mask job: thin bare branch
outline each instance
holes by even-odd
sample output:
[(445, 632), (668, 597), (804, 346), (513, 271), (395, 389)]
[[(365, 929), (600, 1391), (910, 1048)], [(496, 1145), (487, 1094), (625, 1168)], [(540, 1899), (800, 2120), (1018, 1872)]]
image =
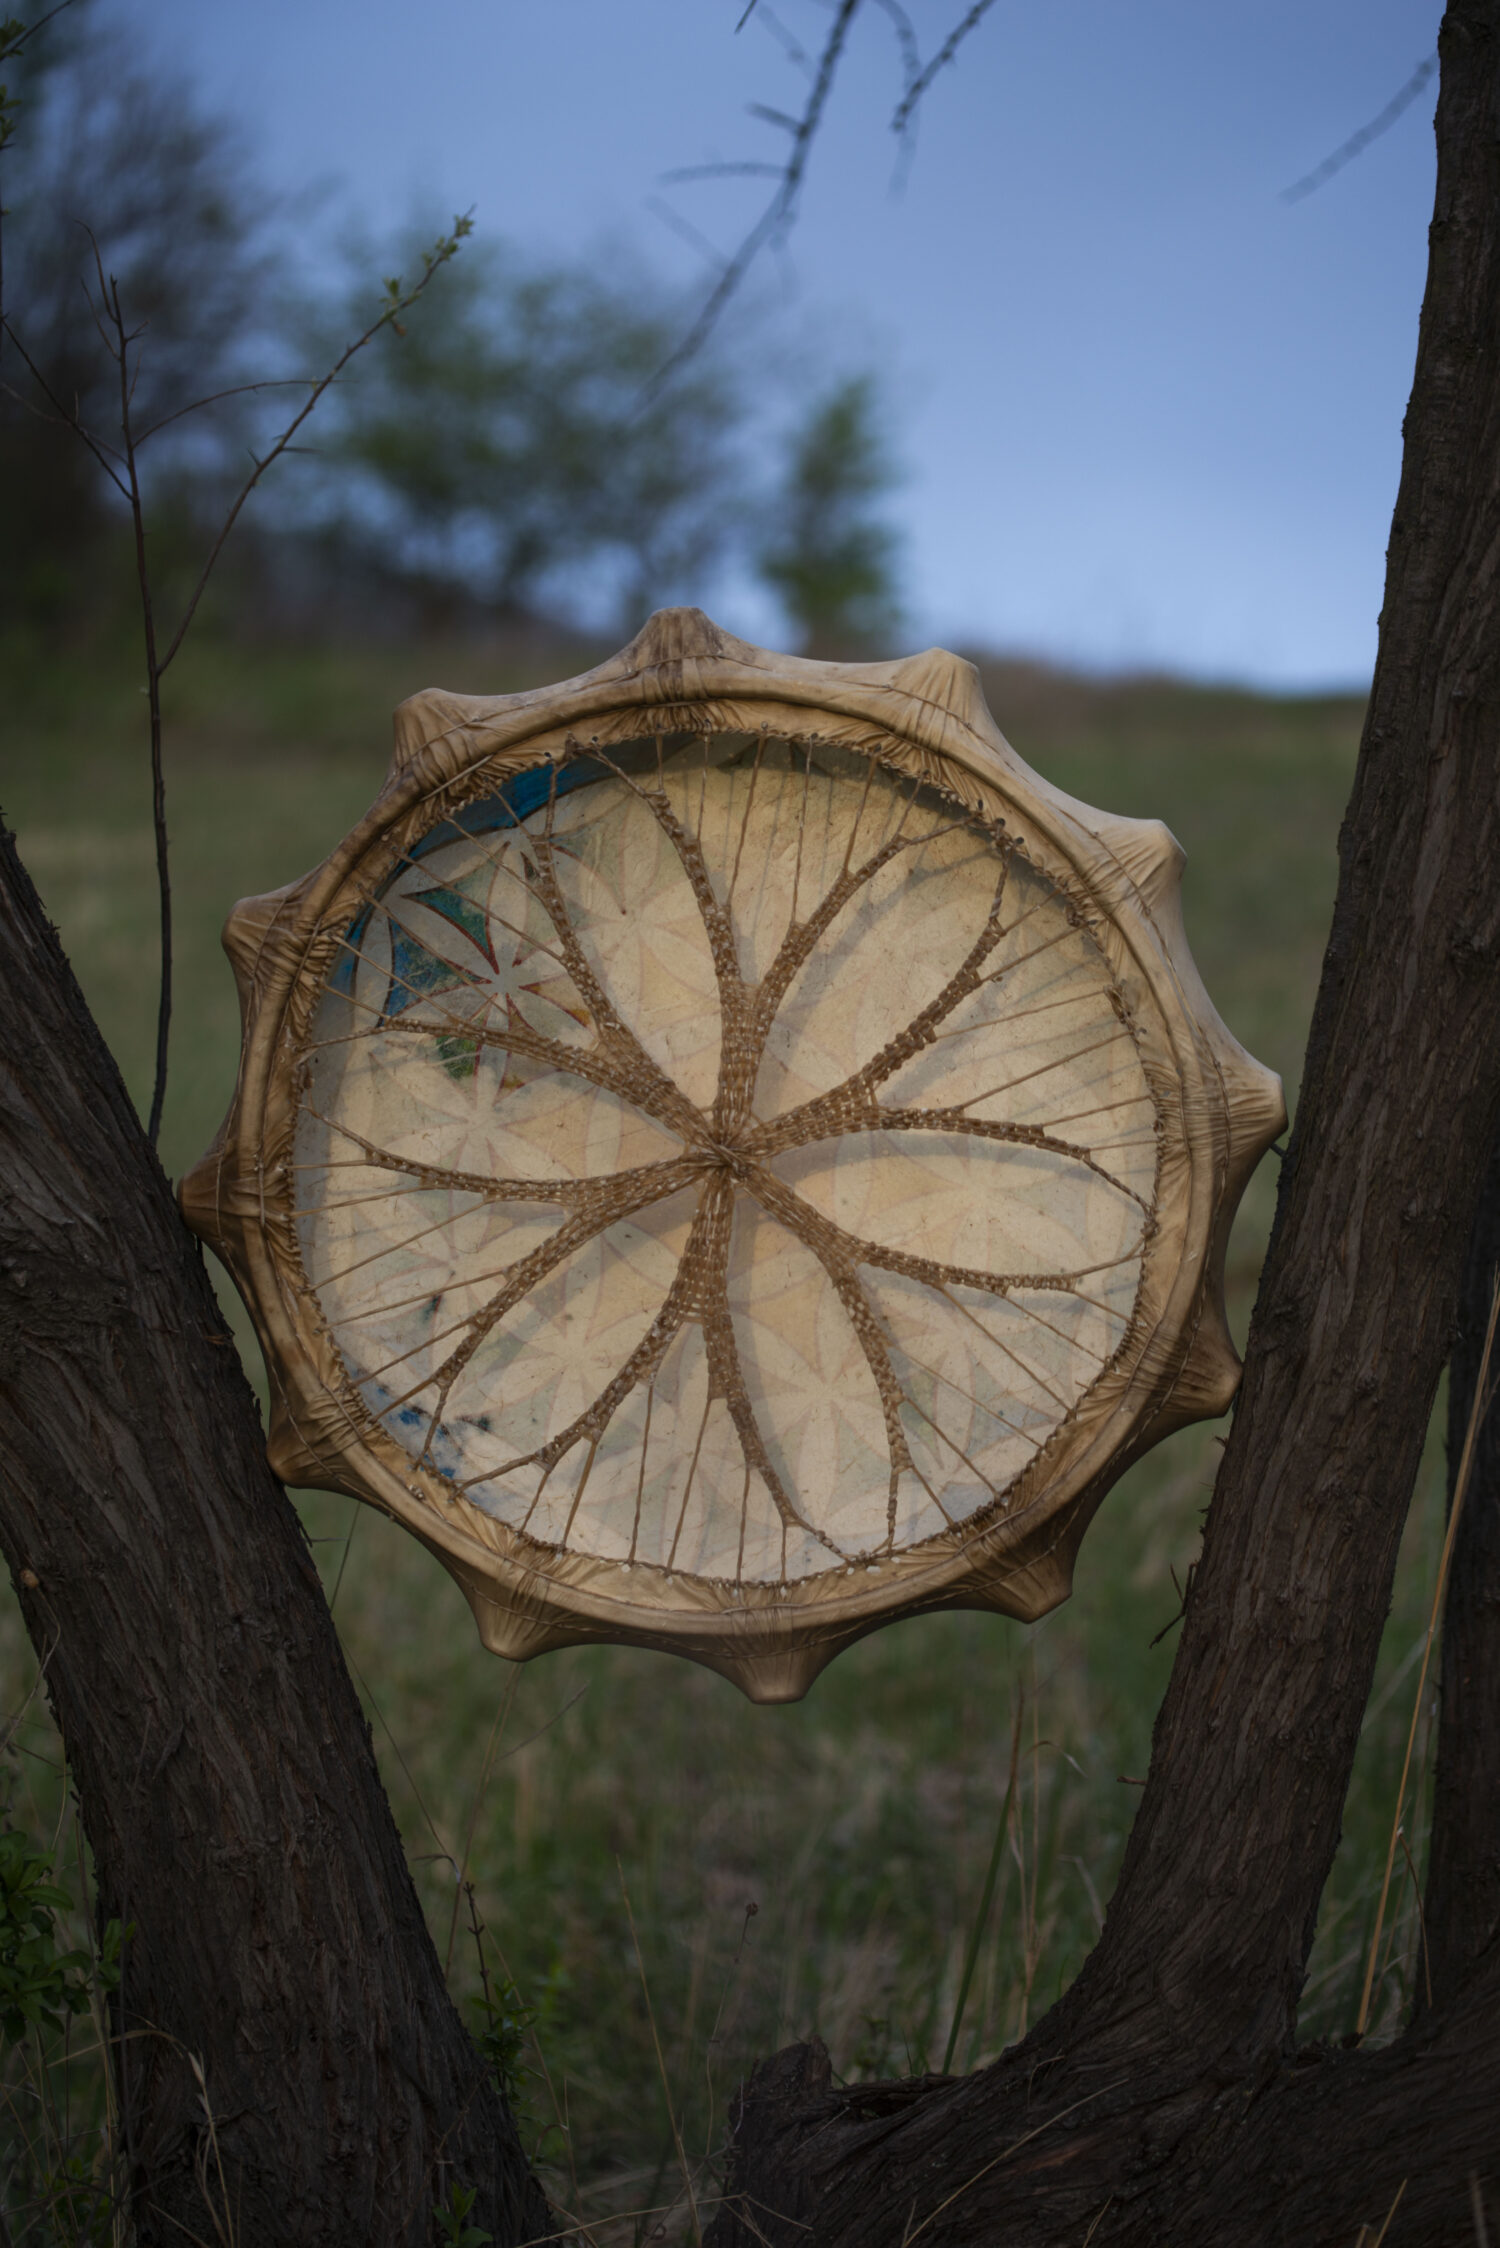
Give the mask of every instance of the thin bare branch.
[[(122, 456), (116, 453), (83, 424), (74, 409), (69, 409), (52, 388), (9, 320), (0, 318), (0, 328), (10, 339), (27, 368), (53, 409), (52, 416), (38, 415), (41, 420), (53, 420), (71, 430), (83, 443), (124, 499), (129, 499), (128, 486), (113, 463), (122, 462)], [(5, 394), (24, 406), (29, 404), (9, 384), (1, 386)]]
[(725, 255), (703, 232), (659, 196), (651, 196), (646, 199), (647, 210), (699, 254), (709, 266), (720, 272), (724, 271), (727, 261)]
[(978, 26), (993, 5), (995, 0), (976, 0), (932, 59), (909, 85), (891, 120), (891, 130), (899, 137), (907, 132), (916, 109), (938, 75), (952, 62), (959, 48)]
[[(758, 25), (777, 41), (791, 62), (806, 75), (811, 77), (815, 67), (812, 59), (797, 37), (773, 10), (766, 0), (761, 0), (755, 17)], [(737, 32), (749, 14), (747, 9), (746, 16), (736, 28)]]
[(210, 394), (176, 410), (138, 434), (135, 441), (137, 450), (163, 429), (207, 407), (238, 397), (286, 387), (311, 387), (317, 378), (279, 378), (244, 383)]
[(1378, 115), (1358, 130), (1311, 171), (1282, 191), (1278, 199), (1289, 204), (1303, 200), (1323, 186), (1391, 127), (1419, 96), (1438, 68), (1438, 56), (1434, 53), (1425, 58), (1406, 83)]
[(165, 1099), (172, 993), (172, 908), (163, 762), (160, 678), (152, 590), (147, 556), (143, 501), (131, 415), (133, 392), (129, 352), (135, 333), (127, 330), (118, 283), (113, 275), (106, 278), (97, 238), (87, 229), (99, 286), (98, 317), (114, 334), (108, 347), (119, 373), (121, 431), (126, 494), (130, 510), (147, 676), (153, 835), (158, 885), (160, 964), (153, 1094), (146, 1133), (153, 1148), (158, 1144)]
[[(129, 507), (145, 647), (150, 734), (153, 820), (160, 906), (161, 956), (154, 1083), (147, 1131), (152, 1145), (157, 1145), (165, 1099), (172, 993), (171, 891), (162, 752), (161, 680), (185, 639), (215, 565), (251, 492), (278, 457), (296, 449), (293, 440), (317, 405), (357, 353), (415, 302), (471, 229), (469, 217), (456, 217), (452, 233), (424, 254), (422, 275), (410, 289), (388, 280), (384, 308), (323, 377), (274, 379), (240, 385), (193, 401), (140, 433), (133, 424), (133, 405), (141, 363), (138, 347), (146, 327), (128, 325), (117, 278), (106, 272), (97, 236), (87, 226), (98, 294), (84, 290), (103, 348), (118, 372), (121, 450), (117, 452), (85, 425), (77, 409), (61, 399), (7, 319), (0, 313), (0, 333), (10, 335), (29, 373), (58, 418), (82, 442)], [(165, 653), (159, 649), (145, 535), (144, 502), (138, 465), (141, 446), (162, 429), (224, 399), (281, 387), (306, 387), (309, 396), (264, 456), (256, 459), (221, 525)]]
[(784, 127), (791, 135), (790, 151), (769, 204), (727, 264), (684, 339), (651, 379), (642, 396), (642, 406), (652, 403), (675, 374), (699, 353), (729, 302), (740, 287), (761, 250), (786, 234), (793, 222), (809, 156), (830, 95), (849, 32), (863, 0), (840, 0), (820, 57), (808, 100), (799, 118), (762, 109), (758, 104), (753, 111)]
[(874, 0), (891, 22), (901, 58), (904, 85), (902, 98), (911, 100), (921, 77), (922, 69), (919, 43), (909, 15), (899, 0)]
[(767, 162), (751, 161), (709, 163), (672, 169), (660, 175), (663, 184), (673, 184), (709, 178), (750, 176), (780, 178), (783, 168)]
[[(682, 341), (654, 375), (641, 397), (642, 408), (652, 403), (675, 374), (698, 354), (763, 250), (783, 250), (795, 220), (812, 146), (822, 123), (851, 28), (864, 0), (833, 0), (833, 19), (815, 64), (762, 0), (757, 18), (812, 80), (807, 99), (799, 114), (758, 102), (746, 105), (750, 115), (788, 135), (789, 145), (785, 164), (734, 160), (678, 168), (661, 176), (666, 182), (681, 183), (710, 178), (763, 177), (777, 182), (765, 208), (730, 257), (707, 250), (720, 275)], [(891, 122), (904, 150), (909, 152), (912, 122), (924, 95), (993, 5), (993, 0), (976, 0), (927, 65), (922, 66), (915, 28), (901, 0), (873, 0), (890, 22), (901, 57), (903, 92)], [(654, 202), (655, 213), (680, 233), (693, 233), (696, 247), (706, 249), (701, 237), (666, 206)], [(736, 26), (737, 32), (757, 10), (757, 0), (751, 0)]]
[(288, 426), (254, 465), (231, 505), (188, 600), (175, 633), (162, 658), (160, 668), (165, 673), (183, 643), (214, 568), (240, 514), (253, 491), (274, 462), (292, 448), (292, 440), (353, 359), (382, 331), (396, 322), (422, 295), (439, 269), (455, 255), (462, 240), (473, 230), (471, 214), (456, 216), (452, 232), (424, 255), (424, 272), (410, 289), (402, 291), (399, 282), (387, 283), (388, 301), (377, 318), (346, 348), (326, 374), (313, 383), (308, 398)]
[(74, 4), (74, 0), (56, 0), (56, 4), (34, 22), (11, 32), (0, 45), (0, 63), (6, 62), (22, 53), (29, 41), (67, 8)]

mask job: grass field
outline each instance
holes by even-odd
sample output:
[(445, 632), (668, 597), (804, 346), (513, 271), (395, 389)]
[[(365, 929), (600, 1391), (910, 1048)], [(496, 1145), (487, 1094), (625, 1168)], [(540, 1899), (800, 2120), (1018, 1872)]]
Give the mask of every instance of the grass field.
[[(373, 1721), (384, 1773), (436, 1939), (466, 2003), (476, 1974), (454, 1866), (474, 1883), (477, 1908), (534, 2021), (528, 2040), (527, 2124), (560, 2202), (583, 2215), (661, 2208), (680, 2193), (673, 2119), (695, 2161), (718, 2145), (734, 2080), (754, 2057), (816, 2029), (846, 2077), (940, 2066), (1013, 1755), (1019, 1780), (954, 2066), (972, 2067), (1016, 2037), (1069, 1980), (1095, 1936), (1132, 1814), (1174, 1642), (1171, 1624), (1218, 1458), (1212, 1428), (1178, 1435), (1126, 1477), (1087, 1538), (1072, 1601), (1033, 1629), (977, 1615), (927, 1619), (894, 1627), (844, 1654), (797, 1708), (752, 1709), (726, 1682), (666, 1657), (616, 1650), (567, 1651), (515, 1672), (480, 1650), (462, 1597), (424, 1551), (376, 1516), (324, 1495), (300, 1500)], [(1207, 984), (1231, 1029), (1295, 1087), (1334, 886), (1336, 835), (1356, 751), (1360, 709), (1352, 699), (1280, 700), (1156, 681), (1092, 684), (1016, 664), (986, 666), (996, 717), (1024, 757), (1068, 790), (1115, 811), (1164, 817), (1188, 850), (1187, 927)], [(178, 922), (178, 1004), (163, 1154), (175, 1174), (202, 1151), (229, 1099), (238, 1035), (236, 1002), (216, 933), (234, 898), (290, 880), (324, 855), (373, 796), (385, 769), (391, 705), (424, 684), (496, 692), (536, 677), (514, 653), (465, 647), (300, 652), (199, 647), (172, 677), (169, 784)], [(157, 966), (143, 702), (123, 660), (44, 666), (12, 654), (0, 801), (138, 1102), (147, 1096)], [(1380, 1672), (1308, 1983), (1307, 2034), (1352, 2027), (1435, 1564), (1441, 1472), (1430, 1457), (1408, 1535)], [(58, 1747), (37, 1700), (9, 1750), (13, 1817), (49, 1837), (60, 1814)], [(1252, 1184), (1231, 1254), (1232, 1317), (1243, 1335), (1274, 1197), (1273, 1157)], [(1382, 1987), (1389, 2024), (1412, 1972), (1417, 1921), (1404, 1889)], [(0, 1627), (5, 1707), (20, 1707), (36, 1673), (10, 1609)], [(681, 2229), (681, 2209), (667, 2220), (634, 2216), (616, 2239)], [(666, 2065), (657, 2069), (646, 1991)]]

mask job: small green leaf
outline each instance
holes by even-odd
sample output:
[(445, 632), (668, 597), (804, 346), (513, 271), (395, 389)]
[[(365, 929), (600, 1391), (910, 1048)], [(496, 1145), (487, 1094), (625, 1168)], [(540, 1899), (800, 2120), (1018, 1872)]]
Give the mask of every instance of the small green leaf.
[(467, 2224), (467, 2220), (477, 2197), (477, 2189), (454, 2186), (446, 2204), (435, 2205), (433, 2213), (439, 2227), (444, 2248), (488, 2248), (494, 2237), (488, 2230)]

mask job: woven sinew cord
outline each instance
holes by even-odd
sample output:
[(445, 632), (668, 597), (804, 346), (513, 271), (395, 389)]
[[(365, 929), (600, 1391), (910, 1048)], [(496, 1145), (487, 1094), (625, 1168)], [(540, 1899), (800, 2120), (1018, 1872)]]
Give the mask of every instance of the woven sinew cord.
[(373, 1416), (435, 1483), (546, 1546), (738, 1584), (821, 1574), (892, 1554), (992, 1508), (1088, 1392), (1126, 1334), (1155, 1206), (1156, 1115), (1123, 997), (1077, 903), (1033, 866), (1002, 829), (891, 773), (877, 756), (759, 738), (711, 736), (598, 751), (549, 776), (544, 803), (524, 816), (443, 820), (371, 891), (326, 980), (301, 1078), (297, 1194), (305, 1278), (346, 1367), (350, 1411)]

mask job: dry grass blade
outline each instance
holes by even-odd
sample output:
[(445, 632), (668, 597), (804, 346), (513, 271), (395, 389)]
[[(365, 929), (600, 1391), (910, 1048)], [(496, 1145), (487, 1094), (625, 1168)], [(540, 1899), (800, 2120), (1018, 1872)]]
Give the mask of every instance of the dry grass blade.
[[(238, 2248), (238, 2229), (232, 2214), (213, 2110), (208, 2094), (204, 2069), (200, 2056), (190, 2053), (187, 2059), (198, 2088), (205, 2118), (206, 2142), (201, 2141), (196, 2156), (199, 2189), (208, 2208), (217, 2238), (223, 2248)], [(212, 2189), (210, 2177), (210, 2155), (217, 2182), (217, 2201)]]
[(1122, 2077), (1072, 2103), (1010, 2144), (946, 2196), (917, 2227), (904, 2235), (902, 2248), (909, 2248), (951, 2205), (974, 2187), (980, 2180), (1013, 2156), (1023, 2147), (1081, 2108), (1117, 2089), (1128, 2080)]
[(1395, 1859), (1402, 1828), (1405, 1800), (1433, 1646), (1438, 1631), (1456, 1533), (1469, 1484), (1478, 1435), (1491, 1399), (1490, 1369), (1497, 1324), (1500, 1319), (1500, 1277), (1495, 1281), (1480, 1363), (1431, 1604), (1412, 1713), (1356, 2025), (1356, 2036), (1363, 2036), (1369, 2023), (1375, 1973)]
[(715, 2052), (725, 2011), (744, 1956), (749, 1937), (751, 1921), (759, 1914), (759, 1904), (752, 1900), (746, 1906), (740, 1938), (723, 1987), (711, 2030), (705, 2045), (704, 2054), (707, 2097), (707, 2121), (705, 2137), (705, 2162), (712, 2154), (715, 2119), (716, 2090), (713, 2069)]
[[(1381, 2248), (1405, 2192), (1408, 2180), (1402, 2179), (1388, 2211), (1377, 2232), (1370, 2236), (1368, 2248)], [(1356, 2248), (1364, 2248), (1366, 2229), (1362, 2224)]]
[(1023, 1688), (1013, 1721), (1009, 1772), (990, 1859), (966, 1954), (942, 2066), (943, 2075), (950, 2074), (981, 1944), (990, 1912), (1018, 1781), (1021, 1733), (1026, 1698)]
[(616, 1856), (617, 1870), (631, 1934), (670, 2128), (682, 2174), (694, 2242), (701, 2248), (703, 2238), (690, 2166), (677, 2118), (633, 1911), (621, 1860)]

